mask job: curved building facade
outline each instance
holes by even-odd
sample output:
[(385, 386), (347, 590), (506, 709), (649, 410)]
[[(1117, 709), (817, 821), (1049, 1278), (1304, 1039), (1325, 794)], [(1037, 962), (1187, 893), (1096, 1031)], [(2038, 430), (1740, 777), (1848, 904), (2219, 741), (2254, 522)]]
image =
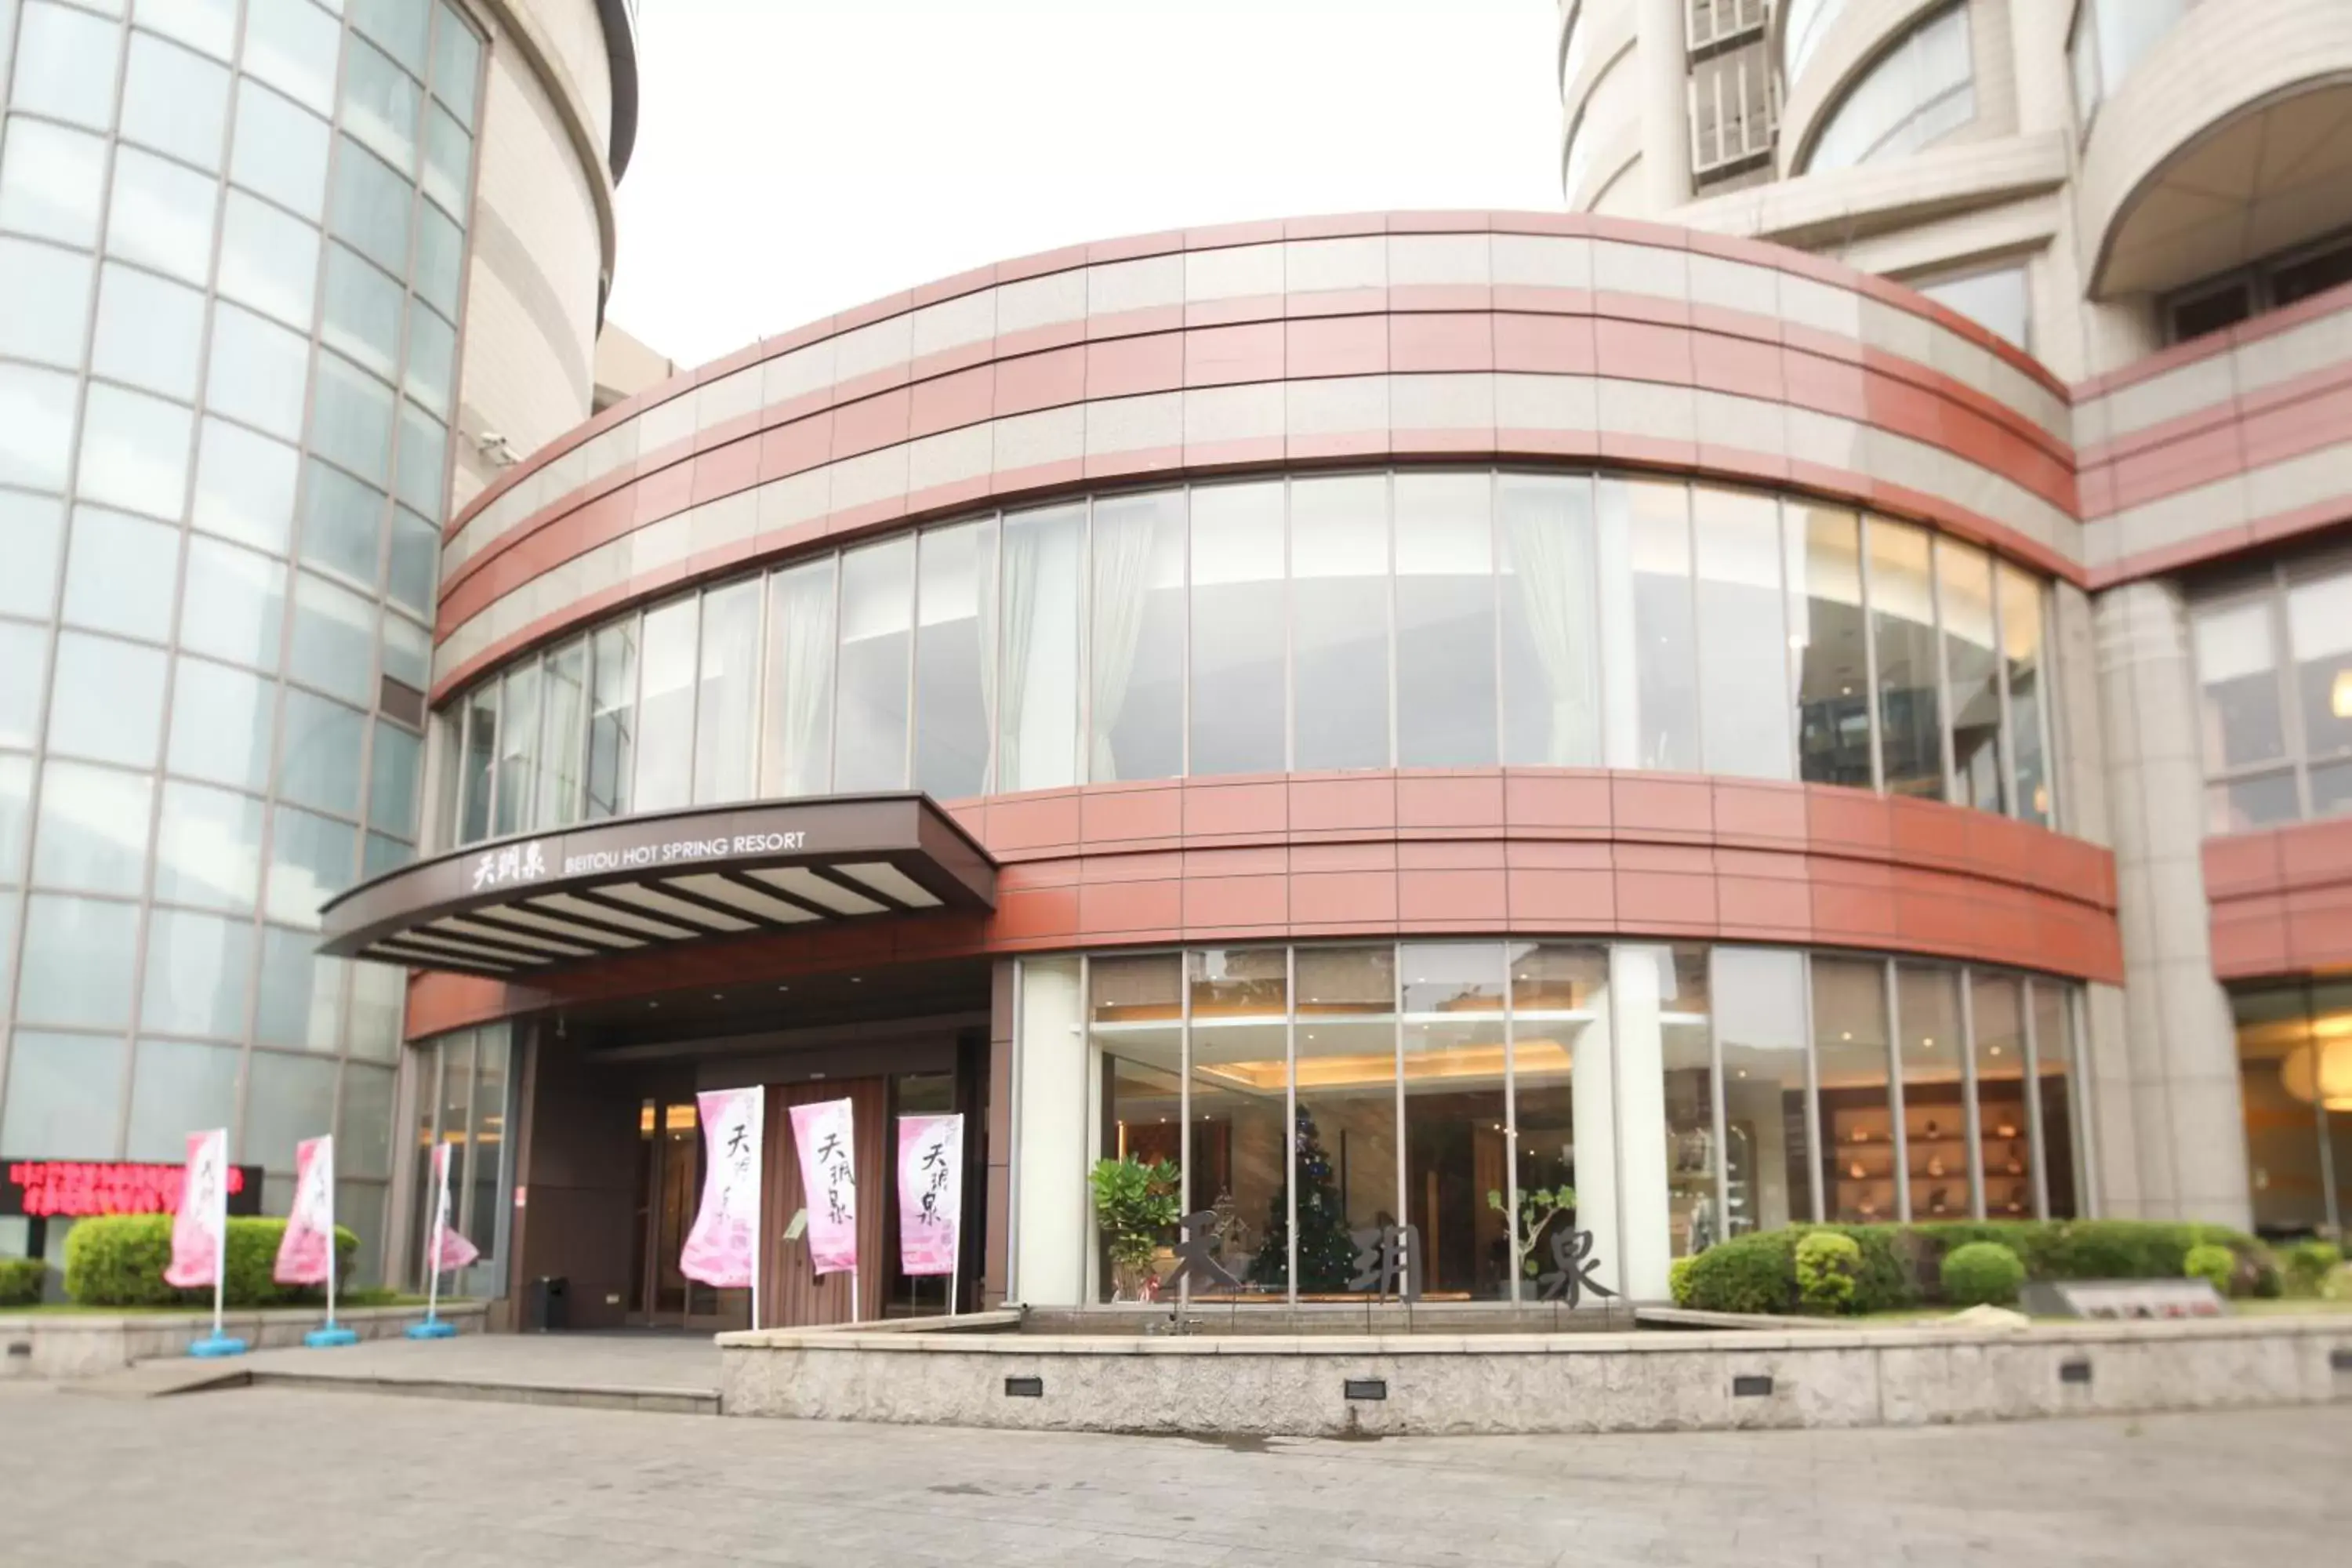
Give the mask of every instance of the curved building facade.
[[(263, 1207), (284, 1212), (299, 1138), (340, 1132), (342, 1212), (373, 1274), (385, 1232), (404, 998), (399, 969), (316, 956), (320, 904), (346, 887), (415, 858), (425, 827), (422, 775), (440, 536), (451, 499), (477, 489), (497, 433), (541, 441), (588, 414), (587, 363), (612, 254), (611, 188), (634, 131), (634, 77), (625, 12), (587, 0), (182, 0), (165, 5), (13, 0), (0, 7), (0, 267), (8, 300), (0, 336), (0, 1159), (176, 1162), (191, 1128), (229, 1127), (233, 1160), (261, 1172)], [(72, 1208), (0, 1219), (0, 1248), (58, 1254)], [(541, 359), (583, 367), (569, 381), (549, 376)]]
[[(1171, 1159), (1249, 1300), (1347, 1299), (1331, 1237), (1392, 1221), (1423, 1236), (1432, 1295), (1502, 1301), (1517, 1288), (1496, 1194), (1572, 1185), (1612, 1289), (1657, 1298), (1672, 1259), (1744, 1229), (1802, 1219), (2105, 1212), (2104, 1126), (2129, 1089), (2102, 1082), (2095, 1019), (2124, 973), (2065, 386), (1967, 318), (1865, 275), (1784, 248), (1621, 221), (1524, 215), (1403, 215), (1141, 237), (1000, 264), (786, 333), (606, 410), (504, 475), (453, 518), (442, 549), (425, 855), (330, 904), (327, 952), (411, 967), (404, 1151), (468, 1139), (444, 1088), (509, 1041), (506, 1121), (471, 1152), (462, 1221), (501, 1247), (491, 1279), (567, 1278), (573, 1321), (741, 1323), (749, 1303), (676, 1272), (701, 1173), (696, 1093), (764, 1085), (774, 1212), (803, 1205), (785, 1107), (849, 1098), (868, 1214), (862, 1314), (937, 1308), (945, 1282), (897, 1275), (887, 1117), (961, 1110), (971, 1121), (961, 1297), (1076, 1307), (1114, 1292), (1084, 1195), (1093, 1159)], [(796, 1241), (770, 1241), (771, 1321), (846, 1317), (847, 1280), (813, 1280)], [(404, 1156), (401, 1268), (415, 1256), (419, 1163)]]

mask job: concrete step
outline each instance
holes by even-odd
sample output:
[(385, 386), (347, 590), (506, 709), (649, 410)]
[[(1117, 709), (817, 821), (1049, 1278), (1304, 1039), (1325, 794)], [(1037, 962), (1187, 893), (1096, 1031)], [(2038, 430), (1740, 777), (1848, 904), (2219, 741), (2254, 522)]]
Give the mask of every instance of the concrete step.
[(289, 1386), (318, 1391), (334, 1391), (469, 1401), (635, 1411), (645, 1413), (715, 1415), (720, 1413), (718, 1391), (661, 1386), (404, 1376), (390, 1377), (257, 1367), (244, 1375), (253, 1386)]
[(135, 1400), (219, 1388), (246, 1386), (251, 1380), (251, 1373), (232, 1359), (212, 1360), (185, 1358), (148, 1360), (112, 1373), (60, 1383), (59, 1389), (66, 1393), (106, 1398)]

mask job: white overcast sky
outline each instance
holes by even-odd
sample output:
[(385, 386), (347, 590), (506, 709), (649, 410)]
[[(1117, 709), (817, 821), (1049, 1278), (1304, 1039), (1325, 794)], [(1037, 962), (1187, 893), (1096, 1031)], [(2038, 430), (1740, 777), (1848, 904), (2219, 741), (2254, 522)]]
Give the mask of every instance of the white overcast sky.
[(1554, 68), (1556, 0), (648, 0), (640, 9), (641, 109), (635, 153), (618, 196), (619, 250), (608, 318), (683, 364), (698, 364), (758, 338), (890, 292), (1000, 258), (1124, 234), (1269, 216), (1396, 208), (1557, 208), (1559, 108)]

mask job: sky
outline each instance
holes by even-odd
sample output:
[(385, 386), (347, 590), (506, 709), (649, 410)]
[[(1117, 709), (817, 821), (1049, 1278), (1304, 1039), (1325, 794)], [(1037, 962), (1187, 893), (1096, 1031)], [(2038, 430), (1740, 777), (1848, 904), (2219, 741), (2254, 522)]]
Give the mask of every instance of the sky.
[(877, 297), (1000, 258), (1128, 234), (1275, 216), (1400, 208), (1559, 207), (1555, 0), (649, 0), (640, 9), (640, 119), (634, 155), (617, 195), (618, 259), (607, 318), (683, 365), (700, 364), (752, 341)]

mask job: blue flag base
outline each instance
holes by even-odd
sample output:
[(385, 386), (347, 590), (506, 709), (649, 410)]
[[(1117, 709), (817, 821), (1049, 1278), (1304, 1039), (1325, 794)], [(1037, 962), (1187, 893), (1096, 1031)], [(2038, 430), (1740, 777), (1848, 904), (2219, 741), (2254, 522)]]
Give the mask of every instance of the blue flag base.
[(303, 1344), (309, 1348), (333, 1348), (355, 1344), (359, 1339), (354, 1331), (343, 1327), (329, 1326), (304, 1334)]
[(192, 1356), (208, 1358), (232, 1356), (245, 1353), (248, 1346), (243, 1339), (213, 1333), (193, 1342), (188, 1349)]
[(430, 1319), (409, 1326), (404, 1335), (411, 1340), (430, 1340), (455, 1337), (457, 1331), (454, 1324), (443, 1320)]

